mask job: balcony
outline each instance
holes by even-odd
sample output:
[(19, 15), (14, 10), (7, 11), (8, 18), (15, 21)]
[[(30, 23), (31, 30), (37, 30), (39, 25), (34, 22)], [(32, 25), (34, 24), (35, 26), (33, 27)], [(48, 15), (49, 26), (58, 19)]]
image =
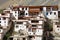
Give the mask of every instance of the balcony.
[(43, 21), (33, 20), (28, 22), (31, 24), (43, 24)]

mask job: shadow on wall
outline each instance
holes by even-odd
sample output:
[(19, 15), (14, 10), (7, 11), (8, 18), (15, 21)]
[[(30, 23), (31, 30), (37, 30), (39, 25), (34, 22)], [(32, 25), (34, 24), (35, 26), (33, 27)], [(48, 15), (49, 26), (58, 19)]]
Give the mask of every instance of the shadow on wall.
[[(48, 22), (45, 22), (44, 27), (44, 29), (43, 40), (55, 40), (53, 39), (54, 37), (52, 33), (51, 35), (51, 31), (53, 31), (53, 29)], [(51, 28), (50, 29), (50, 27), (51, 27)]]

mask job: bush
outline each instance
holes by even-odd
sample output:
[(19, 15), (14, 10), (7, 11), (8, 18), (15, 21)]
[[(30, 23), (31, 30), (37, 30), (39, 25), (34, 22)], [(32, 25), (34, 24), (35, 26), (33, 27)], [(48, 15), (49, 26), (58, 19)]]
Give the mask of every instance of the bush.
[(3, 11), (3, 9), (0, 9), (0, 13), (4, 12)]

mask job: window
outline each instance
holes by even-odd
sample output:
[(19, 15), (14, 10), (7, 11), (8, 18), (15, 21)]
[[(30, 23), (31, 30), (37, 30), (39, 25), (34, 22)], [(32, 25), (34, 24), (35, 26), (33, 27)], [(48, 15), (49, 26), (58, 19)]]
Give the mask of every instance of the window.
[(43, 7), (39, 9), (42, 11), (43, 9)]
[(16, 39), (19, 40), (21, 39)]
[(40, 21), (36, 20), (32, 20), (31, 22), (34, 23), (38, 23)]
[(56, 15), (56, 12), (54, 12), (54, 15)]
[(0, 22), (1, 24), (1, 20)]
[(27, 13), (26, 14), (27, 16)]
[(7, 18), (3, 17), (3, 21), (4, 20)]
[(15, 13), (17, 13), (16, 10)]
[(48, 15), (48, 12), (45, 14)]
[(25, 40), (25, 38), (22, 39)]
[(24, 10), (27, 10), (27, 6), (26, 9)]
[(17, 24), (23, 24), (23, 22), (17, 22)]
[(60, 11), (58, 11), (58, 17), (60, 17)]
[(32, 27), (37, 27), (37, 25), (32, 25)]
[(59, 27), (60, 27), (60, 26), (56, 26)]
[(30, 38), (32, 38), (32, 36), (27, 36)]
[(25, 11), (19, 11), (19, 15), (17, 16), (21, 17), (19, 16), (24, 16), (25, 15)]
[(21, 9), (24, 10), (24, 8)]
[(50, 16), (52, 13), (53, 12), (50, 12)]
[[(11, 40), (13, 40), (13, 38), (8, 38)], [(15, 38), (14, 40), (16, 40)]]
[(18, 26), (15, 27), (18, 28)]
[(5, 15), (3, 12), (2, 15)]

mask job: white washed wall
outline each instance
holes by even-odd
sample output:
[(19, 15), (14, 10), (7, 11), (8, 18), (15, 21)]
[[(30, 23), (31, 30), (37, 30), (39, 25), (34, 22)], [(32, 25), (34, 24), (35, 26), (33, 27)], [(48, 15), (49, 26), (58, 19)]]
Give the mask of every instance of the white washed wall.
[[(17, 32), (21, 29), (22, 30), (26, 30), (26, 24), (25, 26), (26, 22), (23, 22), (23, 24), (15, 24), (14, 30)], [(18, 26), (18, 28), (15, 27)]]
[(60, 28), (59, 26), (58, 28), (56, 24), (54, 28), (56, 33), (60, 33)]
[[(18, 19), (18, 11), (11, 11), (11, 12), (16, 19)], [(16, 12), (16, 13), (15, 14), (15, 12)]]
[(35, 40), (42, 40), (42, 37), (35, 37)]
[[(52, 13), (51, 15), (49, 11), (48, 14), (47, 16), (46, 14), (47, 18), (52, 19), (58, 19), (58, 11), (52, 11)], [(56, 12), (56, 15), (54, 15), (54, 12)]]
[(38, 35), (43, 35), (43, 29), (37, 29), (35, 34)]
[(1, 26), (5, 27), (3, 26), (7, 27), (8, 25), (8, 23), (9, 19), (7, 17), (6, 20), (3, 20), (3, 18), (1, 18)]

